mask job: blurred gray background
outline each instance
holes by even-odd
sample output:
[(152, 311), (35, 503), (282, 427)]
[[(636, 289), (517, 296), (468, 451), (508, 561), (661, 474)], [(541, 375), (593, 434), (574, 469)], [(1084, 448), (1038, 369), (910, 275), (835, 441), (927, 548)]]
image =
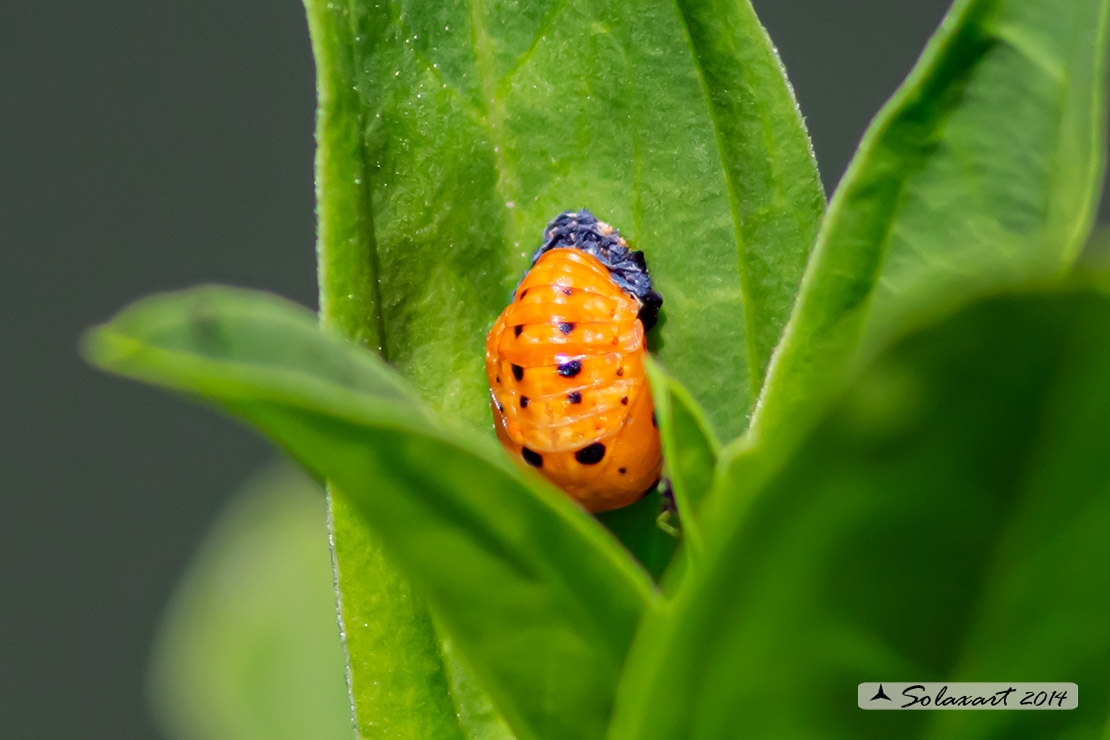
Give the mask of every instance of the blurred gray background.
[[(182, 3), (109, 0), (102, 2), (6, 3), (0, 14), (0, 282), (3, 320), (0, 354), (0, 738), (158, 738), (144, 701), (148, 649), (166, 600), (200, 538), (232, 491), (273, 454), (265, 443), (229, 421), (157, 391), (97, 373), (81, 364), (74, 349), (79, 332), (140, 295), (208, 281), (267, 289), (315, 307), (313, 184), (314, 74), (303, 10), (298, 3), (233, 0)], [(756, 0), (755, 4), (781, 51), (810, 129), (827, 188), (831, 193), (869, 119), (903, 77), (949, 4), (943, 0), (888, 1)], [(1105, 200), (1101, 220), (1110, 221)]]

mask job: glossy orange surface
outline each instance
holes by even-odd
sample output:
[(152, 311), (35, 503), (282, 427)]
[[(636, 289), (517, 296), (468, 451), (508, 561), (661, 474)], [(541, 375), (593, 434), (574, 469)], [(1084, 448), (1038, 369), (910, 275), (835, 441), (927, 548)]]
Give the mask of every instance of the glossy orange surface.
[(518, 287), (513, 301), (502, 313), (487, 336), (486, 364), (497, 436), (510, 454), (524, 465), (530, 465), (594, 513), (620, 507), (636, 501), (659, 480), (662, 451), (642, 361), (646, 348), (638, 301), (619, 287), (597, 259), (576, 249), (552, 249), (541, 256)]

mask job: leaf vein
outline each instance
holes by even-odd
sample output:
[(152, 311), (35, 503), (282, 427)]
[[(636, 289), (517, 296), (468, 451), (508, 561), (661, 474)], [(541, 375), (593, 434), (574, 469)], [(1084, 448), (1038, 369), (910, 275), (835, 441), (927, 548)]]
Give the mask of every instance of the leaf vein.
[(544, 38), (558, 16), (568, 5), (567, 0), (558, 0), (549, 9), (539, 24), (532, 40), (528, 46), (502, 78), (499, 84), (500, 89), (506, 87), (518, 71), (525, 66), (538, 49), (539, 43)]

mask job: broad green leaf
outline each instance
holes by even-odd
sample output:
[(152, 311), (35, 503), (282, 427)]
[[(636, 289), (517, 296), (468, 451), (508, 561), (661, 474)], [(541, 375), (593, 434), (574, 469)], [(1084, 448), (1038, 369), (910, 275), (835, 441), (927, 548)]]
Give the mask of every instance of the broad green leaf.
[(1107, 36), (1110, 21), (1108, 0), (957, 0), (913, 71), (871, 125), (830, 204), (793, 315), (774, 357), (752, 430), (765, 439), (803, 428), (863, 337), (877, 337), (927, 303), (977, 292), (985, 286), (1061, 274), (1077, 255), (1089, 231), (1104, 163)]
[[(598, 737), (609, 719), (613, 689), (636, 625), (657, 597), (646, 575), (595, 520), (533, 474), (514, 468), (491, 443), (449, 435), (424, 413), (379, 358), (316, 328), (310, 313), (269, 296), (244, 291), (211, 288), (150, 298), (88, 335), (85, 353), (106, 369), (210, 399), (265, 432), (335, 487), (336, 518), (366, 521), (375, 539), (419, 589), (520, 738)], [(442, 660), (423, 651), (408, 657), (423, 664), (426, 681), (445, 683)], [(410, 722), (408, 733), (418, 737), (428, 718), (400, 716), (394, 722)], [(352, 673), (355, 700), (375, 690)], [(360, 732), (376, 733), (374, 726), (360, 721)], [(352, 650), (350, 660), (353, 671), (362, 656)], [(404, 668), (417, 678), (420, 665)], [(345, 627), (352, 615), (344, 606)]]
[(168, 737), (177, 740), (349, 740), (352, 736), (348, 694), (343, 678), (344, 659), (336, 627), (335, 604), (325, 532), (325, 502), (322, 490), (302, 473), (285, 465), (268, 468), (256, 476), (234, 497), (200, 547), (174, 596), (159, 631), (151, 667), (151, 692), (154, 711)]
[[(727, 481), (747, 507), (721, 508), (711, 522), (707, 566), (692, 574), (667, 621), (656, 617), (639, 634), (622, 683), (611, 739), (803, 737), (841, 738), (1098, 738), (1109, 706), (1110, 584), (1105, 569), (1110, 555), (1110, 341), (1110, 293), (1084, 291), (995, 297), (900, 340), (869, 365), (767, 482), (736, 476)], [(862, 712), (855, 707), (855, 686), (862, 681), (1071, 681), (1082, 687), (1080, 709), (1068, 712)]]
[[(589, 207), (618, 226), (648, 257), (667, 302), (661, 328), (652, 339), (717, 412), (715, 421), (731, 435), (741, 430), (774, 342), (786, 320), (824, 201), (800, 116), (772, 49), (747, 2), (720, 5), (714, 24), (689, 7), (658, 4), (637, 11), (580, 2), (474, 3), (468, 5), (337, 3), (309, 0), (306, 5), (318, 71), (319, 114), (317, 167), (321, 308), (324, 323), (389, 358), (451, 422), (490, 429), (481, 358), (482, 338), (523, 271), (547, 220), (563, 209)], [(646, 522), (656, 504), (650, 501), (603, 519), (656, 575), (669, 560), (675, 542)], [(370, 536), (338, 508), (333, 524), (341, 595), (360, 586), (343, 575), (362, 571), (355, 560)], [(371, 684), (377, 676), (355, 664), (352, 679)], [(347, 631), (349, 648), (360, 627), (356, 621)]]
[(603, 0), (474, 0), (468, 3), (443, 3), (306, 0), (319, 76), (318, 178), (322, 303), (325, 320), (379, 351), (446, 417), (483, 430), (491, 426), (482, 362), (482, 339), (527, 266), (547, 221), (562, 210), (588, 208), (619, 228), (635, 247), (644, 250), (666, 304), (656, 339), (660, 356), (710, 413), (721, 433), (732, 436), (742, 431), (770, 354), (790, 311), (823, 206), (823, 196), (801, 118), (772, 47), (747, 0), (717, 0), (704, 4), (650, 0), (632, 5)]
[(686, 389), (662, 370), (655, 361), (647, 364), (656, 415), (664, 450), (665, 474), (671, 485), (686, 545), (693, 558), (699, 559), (704, 546), (700, 518), (703, 504), (712, 486), (720, 446), (701, 408)]

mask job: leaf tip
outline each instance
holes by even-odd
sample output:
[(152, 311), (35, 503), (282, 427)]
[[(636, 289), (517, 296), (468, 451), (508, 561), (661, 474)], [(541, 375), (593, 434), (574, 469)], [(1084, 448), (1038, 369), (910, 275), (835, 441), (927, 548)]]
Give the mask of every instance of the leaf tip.
[(78, 355), (91, 366), (106, 372), (118, 372), (120, 367), (138, 352), (138, 342), (119, 334), (112, 329), (110, 324), (101, 324), (86, 329), (78, 339)]

